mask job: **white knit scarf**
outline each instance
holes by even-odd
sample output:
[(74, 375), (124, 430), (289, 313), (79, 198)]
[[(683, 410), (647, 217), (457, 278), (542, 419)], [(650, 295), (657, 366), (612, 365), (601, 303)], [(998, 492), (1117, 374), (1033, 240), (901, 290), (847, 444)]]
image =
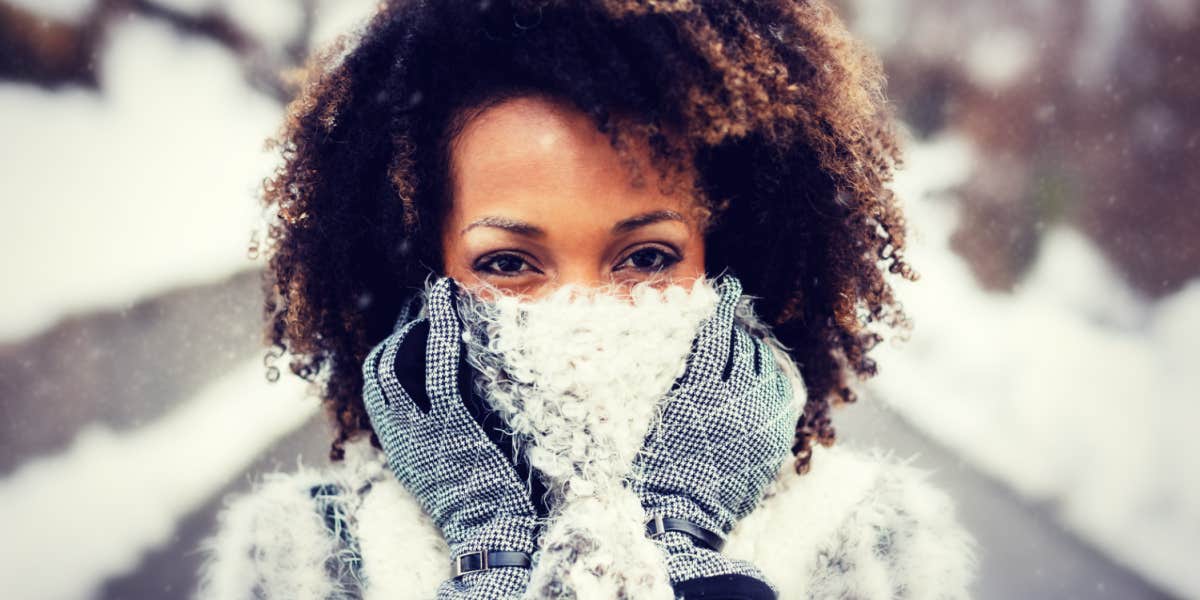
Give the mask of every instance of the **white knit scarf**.
[(542, 533), (527, 598), (642, 599), (673, 598), (661, 551), (644, 535), (645, 514), (637, 497), (622, 484), (675, 379), (683, 373), (699, 323), (713, 312), (718, 297), (712, 280), (698, 279), (688, 287), (677, 284), (658, 288), (646, 281), (626, 290), (562, 287), (547, 297), (529, 301), (507, 294), (485, 301), (474, 295), (462, 304), (460, 311), (467, 325), (467, 359), (478, 371), (476, 387), (511, 428), (531, 464), (547, 486), (550, 515)]

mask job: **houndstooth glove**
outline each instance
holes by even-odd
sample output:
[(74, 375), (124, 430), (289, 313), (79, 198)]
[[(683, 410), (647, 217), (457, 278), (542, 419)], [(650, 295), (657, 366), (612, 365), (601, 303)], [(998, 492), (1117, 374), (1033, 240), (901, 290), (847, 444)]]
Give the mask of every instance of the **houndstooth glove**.
[[(717, 283), (719, 298), (714, 314), (701, 325), (687, 369), (669, 394), (659, 422), (647, 436), (643, 450), (635, 460), (629, 481), (656, 529), (652, 534), (667, 555), (668, 573), (673, 584), (704, 577), (735, 574), (756, 578), (778, 593), (757, 568), (748, 562), (731, 559), (718, 552), (724, 537), (739, 520), (754, 509), (789, 454), (798, 412), (793, 406), (791, 385), (766, 343), (735, 322), (734, 314), (742, 292), (741, 282), (728, 274)], [(684, 519), (715, 534), (711, 544), (695, 543), (690, 534), (677, 531), (662, 532), (662, 519)]]
[[(509, 460), (472, 415), (464, 402), (464, 374), (469, 369), (462, 357), (461, 323), (454, 305), (457, 286), (449, 277), (436, 281), (427, 295), (424, 316), (397, 326), (397, 330), (372, 350), (363, 364), (365, 405), (370, 419), (384, 449), (391, 469), (442, 531), (453, 557), (467, 556), (454, 564), (468, 570), (484, 565), (482, 552), (495, 551), (533, 553), (537, 514), (527, 486)], [(438, 600), (520, 598), (528, 585), (528, 567), (494, 567), (470, 571), (441, 583)], [(493, 566), (502, 556), (493, 554)]]

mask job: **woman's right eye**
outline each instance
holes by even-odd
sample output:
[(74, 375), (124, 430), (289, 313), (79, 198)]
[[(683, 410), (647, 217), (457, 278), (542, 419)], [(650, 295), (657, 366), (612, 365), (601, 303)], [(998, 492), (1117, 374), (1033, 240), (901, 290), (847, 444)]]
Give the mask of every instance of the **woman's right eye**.
[(476, 272), (507, 277), (517, 276), (529, 272), (539, 272), (536, 268), (531, 265), (529, 261), (519, 255), (511, 253), (500, 253), (486, 256), (476, 261), (473, 268)]

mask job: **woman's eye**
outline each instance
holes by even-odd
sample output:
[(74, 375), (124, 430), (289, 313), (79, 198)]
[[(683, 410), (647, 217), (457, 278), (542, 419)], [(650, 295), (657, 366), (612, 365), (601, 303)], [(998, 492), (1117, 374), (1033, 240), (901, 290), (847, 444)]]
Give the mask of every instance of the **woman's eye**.
[(669, 267), (680, 261), (678, 257), (661, 249), (655, 248), (643, 248), (632, 253), (621, 263), (617, 267), (617, 271), (626, 267), (649, 272), (658, 271)]
[(515, 276), (528, 271), (536, 271), (528, 261), (516, 254), (497, 254), (482, 259), (475, 264), (474, 268), (476, 271), (503, 276)]

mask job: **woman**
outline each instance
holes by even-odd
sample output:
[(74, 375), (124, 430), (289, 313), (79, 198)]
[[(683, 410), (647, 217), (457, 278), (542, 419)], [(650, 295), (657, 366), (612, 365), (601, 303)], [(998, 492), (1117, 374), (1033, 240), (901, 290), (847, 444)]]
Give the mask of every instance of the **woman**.
[[(562, 287), (636, 289), (727, 274), (716, 313), (699, 326), (688, 374), (717, 363), (750, 379), (788, 373), (791, 393), (760, 397), (777, 415), (802, 405), (787, 428), (794, 469), (775, 480), (743, 479), (706, 513), (650, 525), (676, 596), (692, 598), (963, 596), (971, 567), (967, 536), (953, 524), (948, 501), (904, 465), (831, 451), (812, 473), (814, 450), (833, 445), (830, 405), (854, 400), (848, 380), (875, 373), (869, 351), (881, 338), (869, 325), (907, 326), (882, 271), (916, 279), (903, 257), (905, 221), (886, 185), (898, 156), (877, 61), (850, 36), (824, 1), (403, 1), (385, 2), (357, 40), (320, 58), (279, 139), (285, 161), (264, 190), (272, 222), (267, 310), (271, 342), (292, 355), (291, 371), (320, 385), (337, 430), (330, 457), (344, 464), (325, 471), (278, 475), (226, 511), (203, 588), (209, 595), (291, 597), (357, 596), (482, 598), (586, 594), (530, 585), (532, 534), (495, 535), (485, 549), (503, 552), (489, 565), (463, 525), (463, 502), (447, 507), (453, 476), (422, 480), (421, 449), (407, 445), (419, 431), (444, 442), (493, 442), (480, 471), (516, 491), (487, 509), (490, 516), (514, 506), (506, 522), (539, 522), (545, 473), (516, 451), (512, 430), (465, 386), (449, 387), (447, 376), (421, 381), (425, 373), (465, 373), (453, 331), (433, 326), (463, 322), (454, 300), (463, 287), (482, 297), (546, 298)], [(384, 430), (416, 423), (438, 405), (462, 428)], [(646, 509), (677, 503), (650, 499), (665, 488), (626, 483)], [(743, 293), (758, 299), (757, 321), (731, 317)], [(407, 304), (432, 276), (440, 278), (414, 320)], [(676, 447), (690, 439), (664, 415), (657, 427)], [(731, 474), (701, 464), (713, 477), (695, 484), (708, 490)], [(703, 557), (687, 569), (672, 566), (682, 555)], [(465, 573), (448, 573), (447, 556)], [(703, 497), (692, 488), (671, 497)]]

